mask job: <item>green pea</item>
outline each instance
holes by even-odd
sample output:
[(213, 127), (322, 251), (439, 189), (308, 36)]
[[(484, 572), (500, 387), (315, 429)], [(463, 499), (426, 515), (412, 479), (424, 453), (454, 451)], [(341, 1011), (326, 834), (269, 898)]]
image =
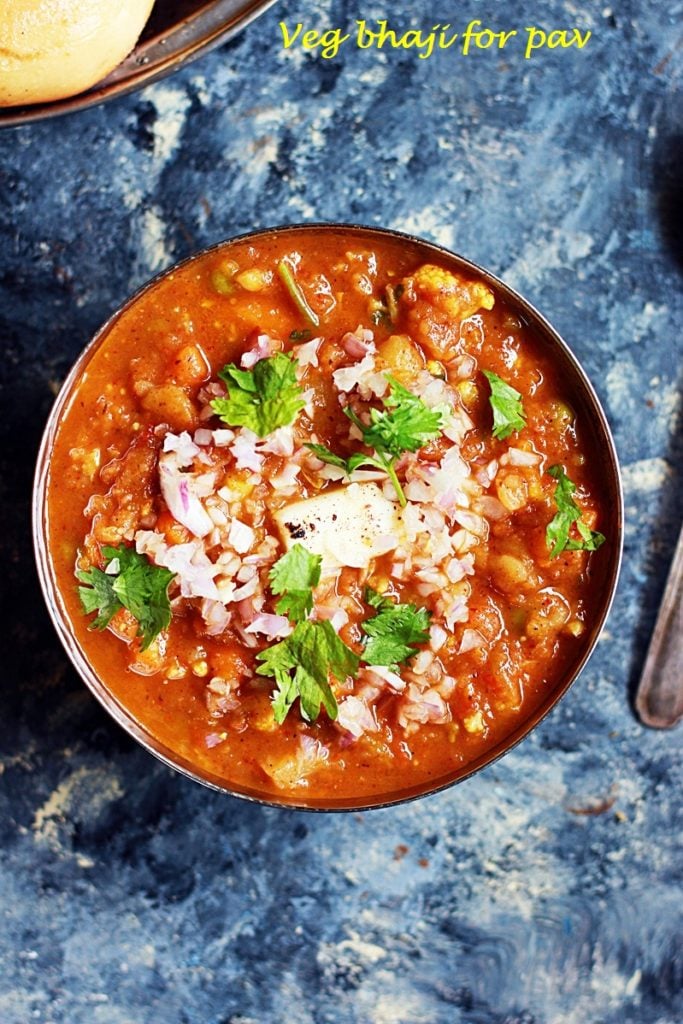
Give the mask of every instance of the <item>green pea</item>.
[(211, 282), (214, 289), (218, 294), (225, 295), (232, 294), (234, 287), (232, 281), (221, 271), (216, 269), (211, 272)]

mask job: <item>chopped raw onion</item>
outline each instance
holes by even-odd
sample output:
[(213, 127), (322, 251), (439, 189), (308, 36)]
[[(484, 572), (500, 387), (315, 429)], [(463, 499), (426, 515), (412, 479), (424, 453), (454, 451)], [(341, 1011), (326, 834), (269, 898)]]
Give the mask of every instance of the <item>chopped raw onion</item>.
[(429, 629), (431, 651), (438, 652), (444, 645), (448, 638), (448, 633), (439, 624), (433, 623)]
[(202, 602), (201, 607), (201, 614), (207, 627), (207, 633), (210, 635), (217, 635), (223, 632), (231, 620), (231, 614), (227, 610), (222, 602), (205, 598)]
[(228, 736), (227, 732), (218, 733), (214, 732), (206, 733), (205, 740), (206, 749), (211, 749), (225, 742)]
[(281, 348), (280, 344), (272, 338), (265, 334), (258, 336), (255, 347), (243, 353), (240, 363), (241, 367), (245, 369), (251, 369), (256, 363), (265, 358), (270, 357), (273, 353)]
[(318, 351), (322, 342), (322, 338), (316, 337), (307, 342), (297, 345), (294, 354), (300, 366), (303, 367), (310, 365), (314, 367), (318, 367)]
[(232, 596), (232, 601), (239, 601), (254, 594), (257, 590), (259, 586), (259, 577), (256, 575), (240, 587), (235, 590)]
[(344, 367), (334, 371), (332, 375), (335, 386), (339, 392), (349, 392), (358, 385), (361, 379), (364, 375), (374, 372), (375, 362), (372, 354), (368, 353), (358, 362), (348, 367)]
[(408, 687), (404, 699), (402, 700), (398, 716), (399, 724), (405, 727), (412, 722), (423, 724), (428, 722), (437, 723), (442, 723), (450, 720), (450, 709), (437, 689), (433, 688), (421, 692), (412, 682)]
[(213, 528), (213, 523), (200, 501), (197, 492), (197, 483), (199, 479), (188, 473), (182, 473), (179, 469), (173, 452), (169, 456), (162, 454), (159, 459), (159, 475), (162, 495), (173, 517), (197, 537), (205, 537)]
[(492, 520), (500, 520), (504, 518), (509, 514), (508, 511), (498, 499), (489, 495), (483, 495), (478, 502), (478, 508), (483, 515)]
[(249, 551), (254, 543), (256, 536), (255, 531), (246, 524), (233, 517), (228, 535), (228, 542), (238, 554), (244, 554)]
[(501, 464), (508, 464), (514, 466), (526, 466), (526, 467), (538, 465), (542, 460), (542, 456), (536, 452), (532, 452), (522, 449), (511, 447), (500, 459)]
[(349, 619), (348, 613), (342, 608), (319, 604), (315, 604), (315, 616), (317, 620), (328, 620), (338, 634), (340, 629), (348, 623)]
[(200, 446), (207, 446), (212, 443), (214, 436), (214, 432), (207, 428), (200, 428), (195, 431), (193, 440), (195, 445)]
[(361, 359), (368, 354), (374, 354), (376, 350), (374, 343), (374, 336), (372, 331), (359, 325), (355, 332), (349, 332), (343, 336), (341, 343), (342, 347), (349, 356), (356, 359)]
[(488, 524), (483, 517), (467, 510), (459, 509), (454, 512), (454, 520), (467, 531), (482, 540), (486, 540), (488, 536)]
[(264, 613), (260, 613), (253, 620), (246, 628), (246, 633), (260, 633), (265, 635), (268, 639), (283, 638), (290, 635), (292, 631), (292, 626), (286, 616)]
[(477, 367), (477, 363), (476, 358), (468, 354), (464, 354), (454, 359), (451, 364), (458, 379), (468, 379), (475, 375)]
[(179, 436), (169, 432), (165, 435), (163, 447), (164, 453), (175, 453), (176, 457), (174, 463), (177, 468), (185, 468), (193, 464), (194, 459), (199, 453), (199, 449), (196, 443), (192, 439), (187, 431), (183, 431)]
[(384, 684), (388, 684), (391, 689), (397, 692), (402, 691), (405, 687), (405, 681), (398, 674), (383, 666), (377, 666), (373, 665), (365, 669), (365, 674), (371, 677), (378, 677)]
[(226, 447), (234, 440), (235, 435), (234, 431), (227, 429), (217, 429), (213, 431), (212, 430), (213, 442), (217, 447)]
[(433, 662), (435, 656), (432, 650), (424, 649), (419, 652), (411, 661), (411, 671), (417, 675), (423, 675)]
[(469, 651), (483, 647), (486, 643), (485, 639), (481, 633), (476, 629), (466, 628), (463, 632), (461, 644), (458, 653), (463, 654)]
[(288, 457), (292, 455), (294, 451), (294, 436), (292, 426), (283, 426), (278, 428), (269, 435), (266, 440), (259, 445), (258, 452), (265, 452)]
[(136, 550), (141, 554), (146, 554), (155, 564), (163, 566), (177, 574), (182, 597), (204, 597), (220, 601), (220, 596), (214, 579), (221, 571), (219, 566), (213, 564), (208, 558), (200, 541), (196, 541), (168, 546), (165, 542), (163, 536), (152, 531), (138, 531), (135, 536)]
[(345, 698), (338, 704), (338, 715), (336, 721), (337, 726), (351, 734), (354, 738), (358, 738), (366, 732), (371, 731), (377, 731), (378, 726), (374, 711), (364, 701), (353, 695)]
[(229, 449), (235, 458), (238, 470), (244, 468), (259, 472), (264, 462), (264, 456), (259, 454), (256, 449), (257, 435), (247, 428), (244, 427), (239, 429), (234, 443)]
[(289, 462), (284, 467), (280, 473), (274, 476), (268, 478), (271, 485), (275, 490), (284, 490), (292, 487), (301, 469), (299, 465)]

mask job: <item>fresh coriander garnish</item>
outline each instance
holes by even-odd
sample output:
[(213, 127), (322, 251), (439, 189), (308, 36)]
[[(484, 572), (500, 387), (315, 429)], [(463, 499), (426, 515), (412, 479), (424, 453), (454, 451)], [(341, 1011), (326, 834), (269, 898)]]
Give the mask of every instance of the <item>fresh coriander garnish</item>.
[(367, 426), (360, 422), (350, 409), (345, 409), (346, 415), (362, 430), (364, 443), (396, 458), (406, 451), (416, 452), (430, 440), (439, 436), (443, 423), (443, 414), (441, 410), (428, 408), (422, 400), (400, 384), (391, 375), (386, 374), (390, 387), (389, 395), (382, 400), (386, 411), (370, 410), (371, 424)]
[(328, 464), (333, 465), (344, 470), (347, 474), (351, 472), (349, 465), (353, 456), (349, 459), (345, 459), (337, 455), (324, 445), (312, 443), (306, 443), (305, 447), (312, 451), (320, 460)]
[[(355, 453), (346, 460), (333, 452), (325, 446), (320, 444), (308, 443), (305, 446), (311, 450), (320, 460), (328, 464), (333, 465), (344, 470), (345, 473), (350, 476), (353, 471), (363, 465), (374, 465), (384, 470), (386, 467), (373, 459), (373, 457), (364, 453)], [(399, 483), (397, 480), (394, 484), (400, 497), (403, 493)], [(405, 505), (405, 499), (401, 503)]]
[(297, 343), (310, 340), (312, 336), (312, 331), (308, 328), (295, 330), (290, 333), (290, 340)]
[(504, 439), (514, 432), (522, 429), (527, 425), (521, 400), (522, 395), (493, 372), (484, 370), (484, 374), (489, 382), (491, 390), (489, 401), (493, 412), (493, 436), (498, 439)]
[(272, 592), (277, 595), (283, 595), (276, 605), (276, 612), (287, 615), (293, 623), (305, 620), (312, 609), (313, 604), (312, 591), (320, 582), (322, 556), (312, 554), (302, 545), (297, 543), (272, 566), (269, 575)]
[(371, 408), (370, 413), (370, 424), (365, 424), (348, 406), (343, 410), (361, 432), (364, 444), (374, 449), (374, 454), (355, 453), (346, 460), (332, 452), (325, 445), (307, 444), (308, 448), (323, 461), (343, 469), (348, 475), (361, 466), (374, 466), (386, 472), (390, 478), (402, 506), (406, 506), (406, 499), (394, 467), (397, 460), (406, 451), (415, 452), (441, 433), (444, 414), (442, 410), (428, 408), (422, 400), (404, 387), (387, 373), (390, 388), (388, 396), (383, 399), (384, 411)]
[(296, 280), (289, 265), (285, 260), (281, 260), (277, 268), (278, 274), (295, 306), (302, 315), (312, 326), (317, 328), (320, 323), (319, 317), (310, 306), (300, 286)]
[[(554, 498), (558, 511), (548, 525), (546, 532), (546, 539), (552, 559), (565, 550), (583, 550), (594, 551), (606, 541), (604, 535), (597, 531), (592, 531), (582, 520), (582, 512), (572, 497), (577, 487), (567, 475), (561, 465), (553, 465), (547, 471), (557, 482)], [(574, 522), (581, 539), (577, 540), (569, 537), (570, 528)]]
[(369, 586), (365, 588), (364, 599), (367, 604), (379, 611), (389, 608), (394, 607), (394, 601), (386, 595), (383, 595)]
[(292, 423), (306, 403), (302, 396), (303, 391), (296, 378), (296, 362), (290, 354), (277, 353), (272, 356), (259, 360), (251, 370), (242, 370), (234, 364), (227, 364), (218, 375), (227, 384), (228, 397), (214, 399), (211, 403), (212, 410), (229, 426), (244, 426), (252, 430), (260, 437), (264, 437), (280, 427)]
[(365, 592), (365, 601), (378, 610), (377, 614), (363, 623), (361, 628), (367, 637), (361, 660), (371, 665), (378, 665), (396, 668), (417, 653), (416, 648), (412, 645), (428, 642), (429, 636), (430, 612), (423, 608), (418, 608), (412, 604), (395, 603), (390, 599), (369, 588)]
[(295, 701), (299, 697), (302, 717), (308, 721), (316, 721), (322, 705), (331, 719), (336, 719), (338, 711), (337, 702), (329, 682), (330, 674), (341, 682), (348, 676), (357, 674), (360, 659), (337, 635), (329, 621), (304, 621), (298, 623), (290, 636), (258, 654), (256, 659), (263, 663), (256, 670), (259, 675), (274, 677), (278, 688), (273, 701), (274, 719), (281, 725)]
[(106, 573), (95, 566), (86, 571), (82, 570), (76, 572), (77, 578), (85, 585), (78, 588), (79, 596), (85, 613), (99, 612), (89, 628), (97, 630), (105, 629), (116, 612), (125, 607), (138, 622), (138, 634), (142, 639), (141, 650), (145, 651), (162, 630), (168, 628), (171, 620), (171, 610), (168, 595), (168, 587), (175, 574), (167, 569), (153, 565), (146, 556), (137, 553), (134, 549), (122, 544), (117, 547), (103, 546), (102, 551), (106, 564)]
[(273, 592), (282, 596), (275, 606), (277, 611), (288, 616), (296, 625), (290, 636), (258, 654), (256, 659), (262, 663), (256, 673), (275, 678), (278, 688), (273, 700), (274, 720), (281, 725), (298, 697), (302, 716), (306, 721), (316, 721), (322, 705), (332, 720), (337, 718), (337, 702), (329, 682), (330, 673), (341, 682), (348, 676), (357, 675), (360, 659), (338, 636), (329, 621), (311, 621), (307, 619), (313, 607), (312, 590), (319, 584), (322, 558), (309, 552), (303, 545), (296, 544), (272, 566), (269, 576)]

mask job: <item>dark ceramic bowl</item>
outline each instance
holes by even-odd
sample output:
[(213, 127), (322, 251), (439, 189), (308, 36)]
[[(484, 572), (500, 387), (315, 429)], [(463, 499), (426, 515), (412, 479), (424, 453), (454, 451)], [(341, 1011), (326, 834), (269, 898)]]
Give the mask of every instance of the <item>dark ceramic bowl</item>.
[(157, 0), (140, 40), (129, 56), (103, 80), (83, 93), (52, 102), (5, 108), (0, 107), (0, 128), (16, 126), (84, 109), (124, 95), (160, 79), (231, 38), (272, 5), (276, 0)]
[(369, 245), (388, 236), (400, 240), (403, 247), (414, 251), (418, 259), (433, 260), (485, 281), (523, 320), (555, 364), (566, 387), (565, 392), (587, 429), (583, 432), (591, 438), (592, 456), (599, 468), (595, 478), (601, 480), (606, 507), (610, 510), (609, 539), (593, 556), (594, 615), (575, 660), (548, 691), (545, 699), (500, 742), (475, 760), (419, 785), (360, 799), (344, 798), (325, 802), (285, 796), (281, 798), (228, 784), (225, 780), (200, 769), (156, 739), (118, 701), (92, 669), (73, 634), (56, 585), (47, 543), (46, 490), (51, 452), (60, 419), (91, 358), (123, 313), (162, 278), (214, 249), (223, 249), (229, 242), (206, 249), (153, 279), (112, 315), (83, 352), (64, 383), (50, 415), (39, 452), (33, 492), (33, 536), (40, 581), (53, 623), (75, 668), (104, 707), (124, 729), (163, 762), (199, 782), (220, 791), (274, 805), (319, 810), (359, 810), (399, 803), (439, 791), (466, 779), (503, 755), (529, 734), (563, 696), (585, 666), (598, 641), (616, 590), (623, 544), (623, 501), (619, 468), (613, 439), (598, 397), (576, 357), (547, 320), (527, 300), (487, 270), (435, 244), (399, 232), (342, 224), (320, 224), (276, 228), (236, 238), (234, 242), (276, 233), (296, 235), (299, 231), (352, 234), (361, 242)]

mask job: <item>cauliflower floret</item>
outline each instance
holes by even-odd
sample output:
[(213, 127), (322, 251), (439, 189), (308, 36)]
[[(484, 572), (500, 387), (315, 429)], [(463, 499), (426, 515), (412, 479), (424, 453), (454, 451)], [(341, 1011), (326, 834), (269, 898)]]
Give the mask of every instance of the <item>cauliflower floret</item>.
[(482, 308), (488, 310), (492, 309), (494, 304), (494, 295), (487, 285), (481, 282), (468, 280), (434, 265), (425, 264), (411, 277), (404, 280), (405, 295), (412, 290), (418, 300), (426, 300), (455, 320), (465, 319)]
[(460, 335), (460, 323), (480, 310), (491, 310), (494, 304), (494, 294), (487, 285), (479, 281), (472, 281), (434, 265), (425, 264), (412, 275), (403, 280), (403, 291), (400, 301), (411, 327), (417, 334), (422, 344), (437, 358), (453, 358)]

